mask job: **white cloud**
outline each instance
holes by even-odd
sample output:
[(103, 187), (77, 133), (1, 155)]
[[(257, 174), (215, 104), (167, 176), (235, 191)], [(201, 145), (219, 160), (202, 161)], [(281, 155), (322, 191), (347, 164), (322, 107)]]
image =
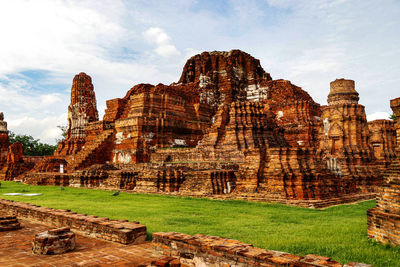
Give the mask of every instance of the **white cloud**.
[[(60, 115), (66, 112), (69, 102), (70, 92), (73, 76), (82, 71), (92, 76), (98, 102), (102, 107), (107, 99), (124, 96), (127, 90), (139, 81), (146, 82), (171, 80), (172, 74), (160, 72), (153, 64), (139, 57), (137, 61), (129, 60), (117, 61), (109, 56), (111, 51), (123, 51), (138, 47), (145, 53), (144, 42), (140, 43), (141, 35), (135, 37), (135, 30), (131, 28), (125, 28), (123, 20), (126, 8), (122, 1), (115, 0), (105, 1), (74, 1), (50, 0), (36, 1), (14, 0), (0, 2), (0, 31), (4, 37), (0, 43), (0, 112), (3, 110), (10, 129), (20, 134), (28, 134), (47, 142), (54, 143), (54, 137), (59, 130), (55, 126), (66, 123), (66, 116)], [(38, 81), (35, 77), (28, 77), (19, 73), (28, 70), (35, 70), (42, 71), (45, 76), (40, 89), (36, 88)], [(171, 54), (173, 50), (166, 44), (161, 53)], [(52, 84), (66, 84), (61, 88), (52, 88)], [(100, 110), (100, 115), (105, 111)]]
[(21, 112), (21, 111), (26, 112), (33, 113), (38, 112), (42, 114), (44, 107), (57, 107), (57, 104), (63, 102), (63, 99), (67, 99), (67, 94), (63, 95), (59, 93), (53, 93), (43, 94), (43, 93), (34, 91), (30, 86), (25, 80), (17, 79), (9, 79), (7, 84), (2, 84), (0, 80), (0, 96), (1, 108), (8, 109)]
[(41, 142), (52, 144), (56, 144), (56, 139), (61, 139), (61, 130), (56, 127), (59, 125), (65, 125), (67, 118), (67, 113), (62, 113), (61, 115), (55, 116), (44, 116), (39, 119), (33, 117), (27, 116), (12, 118), (4, 118), (8, 123), (8, 129), (13, 132), (17, 134), (25, 134), (33, 136), (35, 138), (39, 138)]
[(66, 70), (84, 62), (89, 59), (101, 55), (106, 48), (110, 47), (117, 42), (124, 33), (123, 28), (112, 18), (80, 5), (78, 1), (71, 1), (67, 2), (58, 0), (31, 1), (15, 0), (0, 3), (0, 28), (2, 35), (7, 37), (2, 40), (0, 52), (0, 73), (11, 73), (23, 69), (50, 69), (54, 71)]
[[(60, 116), (67, 110), (72, 79), (75, 74), (83, 71), (92, 77), (100, 115), (104, 112), (105, 100), (124, 96), (127, 90), (139, 82), (152, 83), (169, 83), (177, 81), (186, 59), (203, 51), (242, 49), (260, 60), (263, 67), (274, 79), (285, 78), (304, 88), (318, 103), (325, 104), (329, 90), (329, 82), (342, 77), (355, 80), (361, 103), (366, 106), (367, 113), (373, 114), (379, 112), (390, 114), (389, 99), (398, 97), (400, 57), (398, 26), (400, 22), (400, 3), (395, 0), (356, 0), (352, 1), (336, 0), (297, 0), (248, 0), (205, 1), (187, 0), (166, 1), (80, 0), (44, 0), (38, 1), (14, 0), (0, 2), (0, 31), (3, 37), (0, 43), (0, 111), (4, 111), (9, 125), (23, 118), (30, 129), (20, 124), (14, 129), (44, 140), (50, 140), (55, 132), (55, 125), (67, 121)], [(38, 70), (46, 73), (38, 89), (36, 77), (21, 77), (20, 72)], [(47, 128), (41, 121), (46, 121), (53, 126), (46, 131), (38, 130), (36, 126)]]
[(49, 94), (41, 95), (40, 97), (41, 101), (40, 105), (43, 106), (51, 105), (60, 102), (62, 102), (61, 95), (57, 93), (51, 93), (53, 94)]
[(181, 53), (176, 49), (176, 47), (175, 46), (168, 44), (164, 45), (161, 45), (159, 46), (155, 49), (156, 53), (162, 56), (167, 57), (178, 55)]
[(165, 31), (160, 28), (156, 27), (152, 27), (143, 33), (143, 34), (149, 41), (154, 42), (158, 45), (162, 45), (167, 44), (170, 42), (170, 38), (165, 32)]
[(258, 17), (260, 17), (264, 16), (264, 13), (262, 9), (260, 9), (259, 4), (258, 6), (259, 1), (251, 0), (235, 0), (231, 2), (236, 16), (243, 20), (252, 20)]
[(54, 144), (56, 138), (59, 138), (59, 129), (55, 126), (65, 124), (67, 120), (66, 112), (67, 108), (69, 95), (64, 95), (56, 93), (46, 94), (42, 94), (29, 90), (30, 88), (25, 81), (16, 79), (10, 79), (6, 85), (0, 83), (0, 95), (1, 111), (4, 111), (5, 119), (8, 124), (8, 129), (18, 134), (25, 134), (30, 135), (46, 143)]
[[(118, 0), (100, 1), (79, 1), (45, 0), (39, 1), (15, 0), (0, 2), (0, 30), (5, 37), (0, 43), (0, 77), (28, 70), (40, 70), (49, 71), (49, 76), (55, 81), (60, 78), (69, 85), (74, 75), (82, 71), (94, 77), (99, 77), (93, 82), (106, 81), (97, 88), (99, 94), (107, 97), (102, 101), (114, 97), (121, 97), (118, 93), (123, 94), (136, 82), (155, 82), (155, 77), (164, 80), (169, 80), (172, 75), (159, 71), (152, 60), (143, 56), (151, 48), (142, 40), (141, 29), (136, 32), (136, 28), (126, 24), (124, 20), (128, 9), (124, 2)], [(164, 41), (162, 35), (158, 41), (160, 45), (167, 45), (158, 51), (167, 55), (177, 52)], [(137, 50), (138, 50), (137, 58), (124, 60), (125, 50)], [(117, 53), (121, 60), (115, 60), (111, 55)], [(110, 86), (117, 90), (109, 90)]]
[(367, 120), (370, 121), (376, 120), (379, 119), (388, 119), (390, 118), (390, 114), (386, 112), (377, 112), (367, 115)]
[[(274, 78), (285, 78), (302, 87), (319, 103), (325, 104), (329, 89), (329, 82), (342, 77), (355, 80), (356, 84), (356, 89), (360, 94), (360, 103), (366, 106), (366, 111), (370, 113), (381, 112), (390, 113), (389, 100), (397, 96), (396, 88), (400, 80), (398, 73), (400, 69), (399, 48), (392, 44), (400, 41), (398, 30), (394, 25), (400, 25), (400, 2), (391, 0), (384, 0), (379, 2), (367, 0), (343, 1), (331, 1), (327, 0), (311, 1), (304, 0), (292, 1), (268, 0), (269, 4), (281, 11), (276, 22), (266, 30), (259, 29), (257, 33), (248, 38), (256, 36), (258, 44), (251, 46), (261, 60), (261, 63)], [(269, 32), (263, 39), (262, 35), (264, 32)]]
[(174, 45), (170, 44), (170, 38), (164, 30), (160, 28), (156, 27), (152, 27), (142, 33), (144, 34), (143, 35), (150, 43), (154, 43), (156, 45), (155, 52), (161, 56), (165, 57), (176, 56), (180, 55), (180, 53)]

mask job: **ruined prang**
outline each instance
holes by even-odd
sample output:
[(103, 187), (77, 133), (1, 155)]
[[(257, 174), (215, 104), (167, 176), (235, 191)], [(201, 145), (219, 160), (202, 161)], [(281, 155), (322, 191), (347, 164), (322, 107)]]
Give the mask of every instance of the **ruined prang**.
[(91, 77), (82, 72), (74, 76), (71, 92), (71, 101), (68, 107), (68, 126), (66, 134), (66, 139), (62, 141), (56, 151), (55, 155), (73, 155), (80, 151), (85, 142), (85, 129), (88, 124), (92, 122), (98, 121), (98, 113), (96, 105), (96, 101), (93, 84), (92, 83)]
[[(338, 79), (330, 83), (330, 92), (328, 96), (328, 106), (322, 106), (321, 120), (323, 124), (320, 135), (320, 142), (321, 156), (325, 159), (328, 169), (340, 176), (348, 178), (347, 182), (349, 187), (355, 187), (365, 192), (374, 191), (375, 186), (381, 182), (381, 174), (376, 165), (377, 164), (372, 145), (370, 141), (371, 135), (367, 122), (364, 106), (359, 104), (359, 95), (355, 88), (355, 84), (354, 80)], [(382, 132), (382, 138), (384, 138), (385, 134), (394, 135), (394, 132)], [(388, 149), (393, 151), (393, 146)], [(393, 138), (389, 141), (394, 142)], [(391, 161), (388, 157), (387, 161)]]

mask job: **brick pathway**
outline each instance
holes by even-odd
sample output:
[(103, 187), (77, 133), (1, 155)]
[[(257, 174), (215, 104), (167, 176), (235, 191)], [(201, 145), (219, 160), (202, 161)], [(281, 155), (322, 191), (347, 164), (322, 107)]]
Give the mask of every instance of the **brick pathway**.
[(62, 255), (34, 255), (31, 251), (34, 234), (51, 229), (52, 228), (43, 225), (33, 224), (23, 220), (19, 220), (24, 228), (14, 231), (0, 232), (0, 266), (18, 267), (27, 266), (121, 266), (145, 266), (151, 263), (151, 261), (161, 256), (153, 251), (151, 244), (149, 242), (139, 245), (124, 245), (90, 238), (76, 235), (76, 250)]

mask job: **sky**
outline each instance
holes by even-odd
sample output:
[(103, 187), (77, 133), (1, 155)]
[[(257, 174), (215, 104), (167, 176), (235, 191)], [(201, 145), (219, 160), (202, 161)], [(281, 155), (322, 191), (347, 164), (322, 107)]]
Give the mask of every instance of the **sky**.
[(307, 91), (316, 102), (325, 105), (330, 82), (338, 78), (354, 79), (360, 96), (360, 104), (365, 105), (368, 120), (387, 118), (391, 113), (389, 100), (400, 96), (400, 0), (394, 0), (173, 0), (166, 1), (140, 0), (34, 0), (0, 0), (0, 109), (4, 114), (10, 130), (18, 134), (28, 134), (46, 143), (54, 144), (62, 135), (57, 125), (67, 125), (67, 109), (70, 99), (70, 91), (74, 75), (83, 71), (91, 76), (95, 90), (100, 119), (104, 114), (106, 100), (123, 97), (130, 88), (139, 83), (168, 84), (178, 81), (183, 67), (188, 58), (203, 51), (228, 51), (232, 49), (240, 49), (259, 59), (263, 68), (275, 79), (286, 79)]

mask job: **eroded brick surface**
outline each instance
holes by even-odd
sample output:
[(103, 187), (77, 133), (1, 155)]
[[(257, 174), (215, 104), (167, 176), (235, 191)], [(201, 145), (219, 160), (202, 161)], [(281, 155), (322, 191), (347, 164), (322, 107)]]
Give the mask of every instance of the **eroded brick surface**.
[(382, 167), (383, 173), (396, 157), (395, 151), (396, 145), (396, 139), (395, 122), (388, 120), (375, 120), (368, 122), (368, 127), (370, 131), (371, 135), (370, 140), (373, 148), (374, 154), (378, 164)]
[(63, 228), (53, 229), (43, 232), (35, 234), (32, 243), (32, 252), (35, 254), (52, 255), (65, 253), (65, 252), (74, 250), (76, 245), (75, 240), (75, 234), (69, 230), (70, 228), (65, 227)]

